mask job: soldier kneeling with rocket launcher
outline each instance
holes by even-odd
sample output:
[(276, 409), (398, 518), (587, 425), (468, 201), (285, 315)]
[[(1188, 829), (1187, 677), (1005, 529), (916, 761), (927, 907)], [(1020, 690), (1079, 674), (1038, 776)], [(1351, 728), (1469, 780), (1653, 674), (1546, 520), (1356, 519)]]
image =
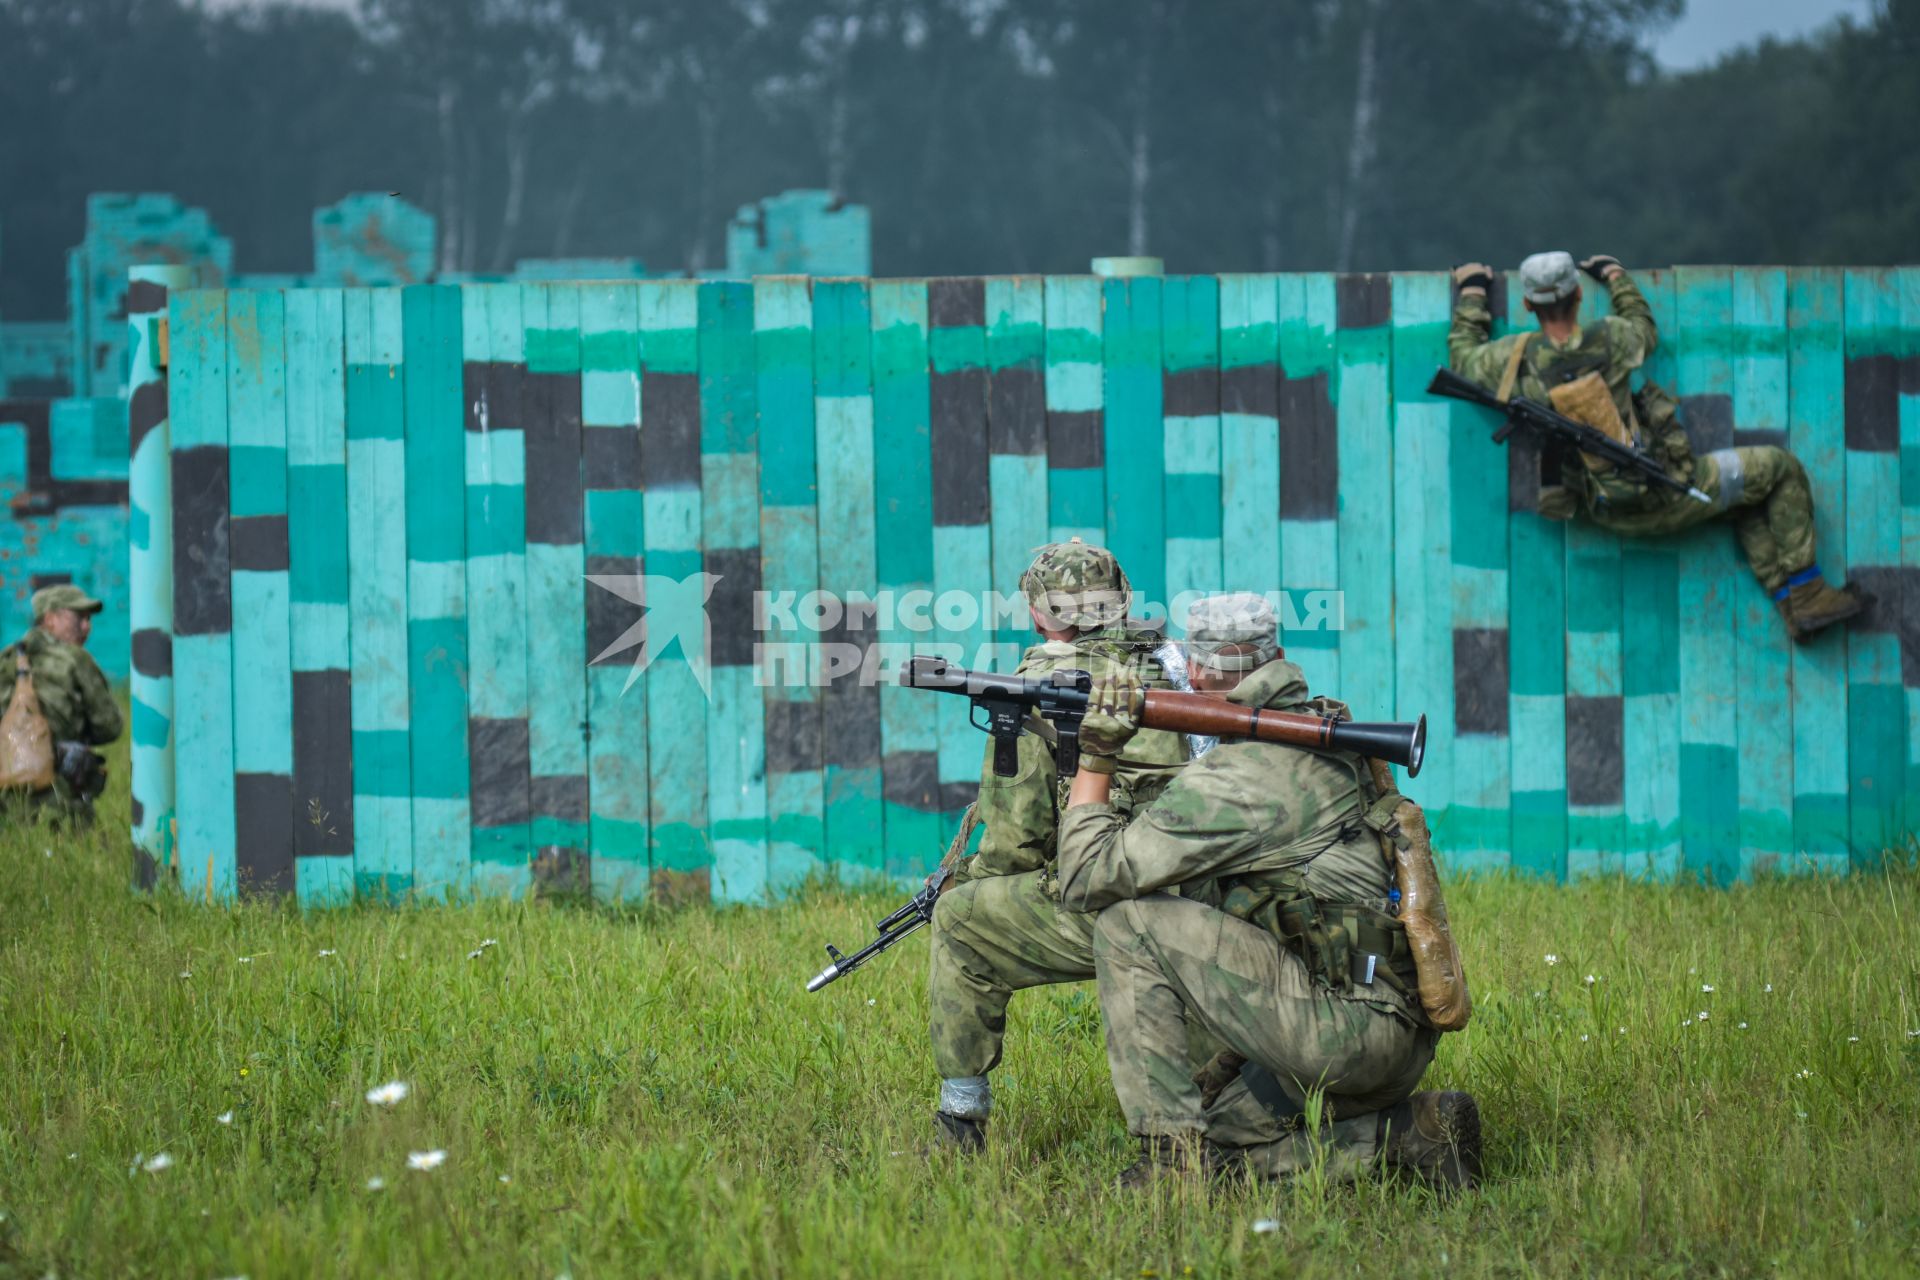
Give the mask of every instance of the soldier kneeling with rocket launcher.
[[(1139, 1186), (1176, 1171), (1282, 1176), (1304, 1167), (1313, 1150), (1302, 1122), (1316, 1093), (1332, 1173), (1350, 1176), (1375, 1164), (1405, 1170), (1445, 1188), (1473, 1186), (1481, 1166), (1479, 1115), (1473, 1098), (1461, 1092), (1415, 1092), (1441, 1032), (1464, 1026), (1470, 1006), (1457, 951), (1450, 940), (1420, 809), (1394, 791), (1387, 766), (1349, 750), (1252, 740), (1226, 741), (1189, 766), (1131, 820), (1108, 804), (1108, 764), (1136, 732), (1147, 699), (1123, 673), (1104, 676), (1092, 689), (1080, 731), (1082, 762), (1059, 833), (1060, 902), (1068, 910), (1097, 912), (1093, 953), (1114, 1088), (1142, 1154), (1122, 1183)], [(1208, 597), (1193, 608), (1186, 649), (1195, 688), (1237, 707), (1344, 717), (1345, 707), (1309, 696), (1301, 670), (1278, 655), (1275, 612), (1260, 596)], [(1216, 1129), (1201, 1082), (1188, 1075), (1188, 1019), (1196, 1019), (1232, 1052), (1242, 1081), (1295, 1120), (1290, 1132), (1252, 1146)]]

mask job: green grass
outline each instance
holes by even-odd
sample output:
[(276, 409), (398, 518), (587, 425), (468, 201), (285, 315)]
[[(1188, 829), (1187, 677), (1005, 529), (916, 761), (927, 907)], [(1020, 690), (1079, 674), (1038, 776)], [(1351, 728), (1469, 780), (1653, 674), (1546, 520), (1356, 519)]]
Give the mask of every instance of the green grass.
[[(1570, 889), (1498, 879), (1456, 886), (1452, 905), (1477, 996), (1472, 1027), (1445, 1040), (1428, 1082), (1473, 1090), (1486, 1116), (1488, 1185), (1445, 1205), (1420, 1190), (1377, 1184), (1121, 1195), (1108, 1184), (1132, 1154), (1105, 1075), (1097, 1006), (1087, 986), (1017, 996), (988, 1159), (961, 1165), (922, 1161), (934, 1086), (925, 1040), (924, 943), (918, 940), (819, 995), (802, 992), (826, 941), (859, 942), (891, 898), (823, 893), (775, 910), (608, 913), (538, 902), (307, 913), (258, 903), (230, 911), (127, 890), (124, 787), (93, 833), (73, 839), (34, 829), (0, 832), (0, 1276), (624, 1276), (1151, 1275), (1912, 1274), (1920, 1266), (1918, 876), (1911, 867), (1835, 882), (1767, 882), (1729, 892), (1596, 881)], [(366, 1089), (397, 1077), (413, 1094), (391, 1109), (368, 1104)], [(408, 1151), (445, 1149), (438, 1170), (409, 1171)], [(141, 1173), (136, 1161), (164, 1150), (173, 1167)]]

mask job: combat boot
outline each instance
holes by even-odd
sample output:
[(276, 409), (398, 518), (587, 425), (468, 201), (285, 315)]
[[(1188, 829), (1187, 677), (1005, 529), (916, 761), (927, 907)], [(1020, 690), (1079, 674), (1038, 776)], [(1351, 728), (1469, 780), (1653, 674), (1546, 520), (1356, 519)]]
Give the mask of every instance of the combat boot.
[(1439, 1190), (1468, 1190), (1477, 1184), (1482, 1168), (1481, 1128), (1477, 1105), (1471, 1095), (1457, 1091), (1423, 1091), (1414, 1094), (1385, 1115), (1389, 1133), (1380, 1158), (1385, 1168), (1407, 1170)]
[(1202, 1170), (1204, 1162), (1200, 1152), (1200, 1139), (1194, 1134), (1141, 1136), (1138, 1140), (1141, 1155), (1117, 1178), (1116, 1187), (1122, 1190), (1134, 1190), (1146, 1188), (1167, 1179), (1176, 1179)]
[(984, 1153), (987, 1142), (987, 1122), (982, 1119), (957, 1116), (936, 1110), (935, 1137), (928, 1154), (945, 1153), (970, 1156)]
[(1792, 615), (1795, 640), (1804, 640), (1824, 628), (1856, 617), (1872, 603), (1874, 598), (1850, 585), (1834, 589), (1817, 571), (1809, 580), (1789, 588), (1788, 604)]

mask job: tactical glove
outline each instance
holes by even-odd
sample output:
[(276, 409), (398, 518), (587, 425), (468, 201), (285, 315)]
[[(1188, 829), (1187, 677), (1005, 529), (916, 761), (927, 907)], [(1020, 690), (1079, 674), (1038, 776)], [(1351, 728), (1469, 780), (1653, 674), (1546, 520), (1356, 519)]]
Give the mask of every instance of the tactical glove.
[(1492, 268), (1487, 264), (1476, 262), (1468, 262), (1456, 266), (1451, 273), (1456, 287), (1462, 290), (1476, 288), (1485, 291), (1490, 289), (1492, 282)]
[(1612, 269), (1623, 269), (1618, 259), (1610, 255), (1592, 255), (1578, 263), (1579, 269), (1595, 280), (1604, 283), (1607, 279), (1607, 272)]
[(1129, 671), (1114, 671), (1095, 682), (1089, 693), (1088, 709), (1079, 729), (1081, 768), (1092, 772), (1112, 774), (1115, 770), (1116, 759), (1139, 728), (1138, 719), (1144, 699), (1143, 689), (1137, 678)]

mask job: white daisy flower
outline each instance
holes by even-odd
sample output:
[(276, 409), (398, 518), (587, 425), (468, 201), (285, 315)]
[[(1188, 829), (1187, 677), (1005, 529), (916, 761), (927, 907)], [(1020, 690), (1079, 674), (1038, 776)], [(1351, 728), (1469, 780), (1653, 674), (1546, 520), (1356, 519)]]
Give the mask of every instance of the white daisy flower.
[(192, 972), (189, 970), (184, 970), (179, 972), (178, 977), (183, 980), (192, 978)]
[(248, 964), (252, 963), (253, 957), (249, 956), (237, 957), (237, 962), (243, 964)]
[(498, 945), (497, 939), (489, 937), (481, 941), (480, 948), (484, 950)]
[(1856, 1043), (1860, 1042), (1860, 1036), (1848, 1036), (1848, 1043)]
[(1771, 983), (1766, 983), (1763, 988), (1763, 993), (1772, 993), (1773, 987)]
[(365, 1095), (367, 1101), (375, 1105), (392, 1106), (403, 1100), (409, 1095), (410, 1086), (403, 1081), (395, 1080), (370, 1090)]
[(1701, 992), (1705, 994), (1712, 994), (1715, 990), (1714, 986), (1710, 984), (1702, 984), (1701, 988)]
[(497, 1180), (502, 1184), (510, 1184), (512, 1180), (510, 1176), (505, 1174), (500, 1174)]
[(1585, 1043), (1589, 1041), (1589, 1035), (1583, 1033), (1579, 1038), (1581, 1043)]
[(215, 1117), (217, 1122), (223, 1125), (229, 1125), (233, 1122), (234, 1114), (233, 1110), (229, 1110), (220, 1114)]
[(413, 1170), (428, 1171), (437, 1168), (445, 1162), (447, 1153), (442, 1149), (432, 1149), (434, 1150), (410, 1152), (408, 1156), (408, 1167)]
[(1546, 965), (1553, 966), (1559, 964), (1559, 958), (1557, 954), (1547, 953), (1543, 958)]
[(384, 1189), (386, 1184), (383, 1178), (378, 1176), (374, 1176), (367, 1179), (365, 1186), (368, 1191), (378, 1191)]
[(1280, 1225), (1276, 1219), (1264, 1218), (1255, 1221), (1252, 1225), (1253, 1232), (1257, 1234), (1269, 1234), (1278, 1232)]
[(1596, 984), (1598, 980), (1596, 976), (1592, 974), (1587, 974), (1583, 980), (1585, 985), (1592, 986)]
[(173, 1157), (168, 1153), (163, 1151), (144, 1161), (141, 1165), (142, 1170), (150, 1174), (157, 1173), (173, 1166), (175, 1162)]
[(1705, 1010), (1700, 1010), (1696, 1016), (1697, 1020), (1703, 1022), (1709, 1019), (1709, 1012)]
[(1738, 1024), (1738, 1028), (1743, 1030), (1748, 1028), (1748, 1023), (1743, 1021)]
[(1796, 1073), (1795, 1079), (1806, 1079), (1811, 1078), (1813, 1074), (1810, 1069), (1802, 1069)]
[(323, 958), (335, 956), (338, 952), (334, 949), (320, 949), (317, 953), (318, 957)]
[(484, 954), (484, 949), (476, 949), (471, 951), (467, 954), (467, 958), (471, 960), (479, 958)]

